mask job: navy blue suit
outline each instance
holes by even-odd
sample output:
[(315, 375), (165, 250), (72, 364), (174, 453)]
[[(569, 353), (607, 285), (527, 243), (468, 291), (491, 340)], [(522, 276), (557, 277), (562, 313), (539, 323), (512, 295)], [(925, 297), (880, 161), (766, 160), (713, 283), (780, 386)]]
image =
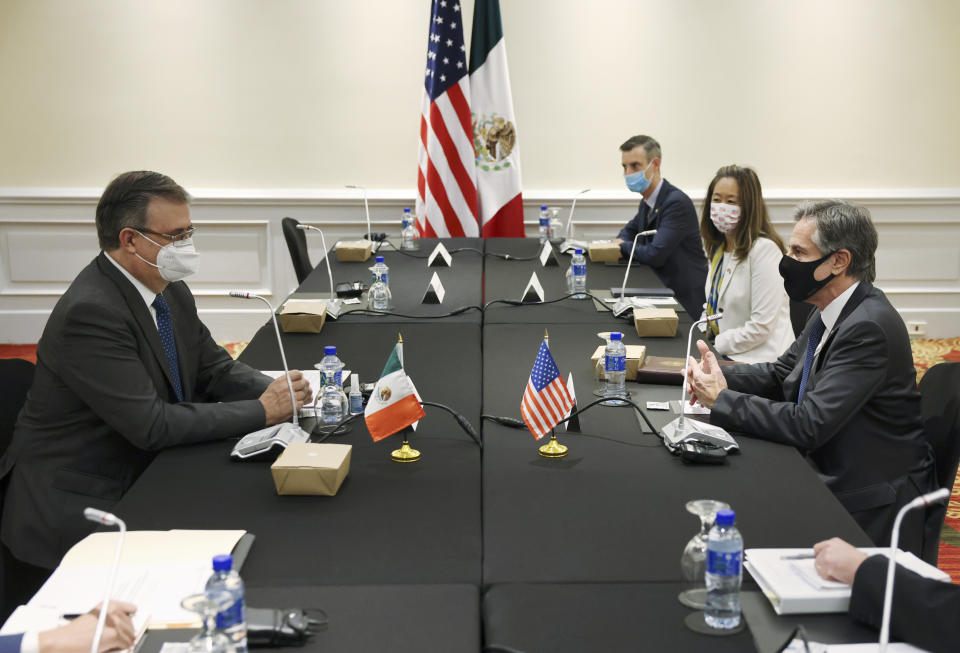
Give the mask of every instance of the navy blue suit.
[(15, 635), (0, 635), (0, 653), (20, 653), (22, 634), (17, 634)]
[(621, 245), (622, 258), (629, 258), (633, 240), (637, 233), (655, 228), (658, 232), (653, 236), (638, 239), (634, 257), (635, 261), (651, 266), (663, 284), (672, 290), (677, 300), (695, 320), (700, 318), (705, 300), (705, 285), (708, 268), (699, 231), (699, 223), (693, 203), (687, 195), (664, 179), (652, 211), (645, 201), (641, 201), (639, 212), (620, 232), (618, 237), (624, 241)]

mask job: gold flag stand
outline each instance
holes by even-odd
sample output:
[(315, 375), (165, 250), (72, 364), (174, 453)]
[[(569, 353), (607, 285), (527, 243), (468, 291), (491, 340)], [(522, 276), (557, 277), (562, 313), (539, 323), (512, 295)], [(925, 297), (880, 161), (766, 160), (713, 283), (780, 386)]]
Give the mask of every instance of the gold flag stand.
[(548, 458), (560, 458), (566, 456), (568, 453), (568, 447), (559, 443), (556, 438), (555, 431), (551, 429), (551, 436), (549, 442), (539, 448), (539, 455)]
[(391, 458), (394, 462), (403, 463), (411, 463), (420, 460), (421, 456), (420, 451), (412, 448), (405, 437), (401, 447), (391, 452)]

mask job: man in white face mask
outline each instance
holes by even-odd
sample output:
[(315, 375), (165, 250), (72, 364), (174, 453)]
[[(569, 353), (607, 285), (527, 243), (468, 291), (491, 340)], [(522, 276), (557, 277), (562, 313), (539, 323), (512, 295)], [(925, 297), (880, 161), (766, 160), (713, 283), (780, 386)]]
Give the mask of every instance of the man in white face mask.
[[(291, 418), (292, 408), (285, 379), (275, 381), (233, 358), (215, 343), (197, 315), (194, 298), (182, 279), (197, 271), (200, 257), (193, 244), (188, 193), (170, 178), (156, 172), (131, 172), (120, 175), (105, 189), (96, 210), (96, 225), (102, 251), (77, 277), (53, 309), (38, 346), (38, 362), (33, 385), (18, 420), (11, 445), (0, 461), (0, 481), (9, 478), (0, 533), (4, 553), (6, 604), (24, 603), (69, 547), (94, 528), (81, 515), (86, 506), (110, 511), (162, 447), (241, 435)], [(310, 386), (298, 371), (290, 373), (299, 405), (311, 396)]]

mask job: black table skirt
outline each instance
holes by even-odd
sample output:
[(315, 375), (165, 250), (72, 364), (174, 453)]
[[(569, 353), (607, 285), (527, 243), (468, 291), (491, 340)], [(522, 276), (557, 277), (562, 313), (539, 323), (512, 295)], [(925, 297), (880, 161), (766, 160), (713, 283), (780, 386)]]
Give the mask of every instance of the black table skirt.
[[(257, 650), (353, 653), (422, 653), (426, 651), (442, 651), (446, 653), (477, 653), (480, 649), (480, 610), (478, 588), (470, 585), (396, 585), (392, 586), (317, 586), (248, 588), (247, 605), (261, 608), (318, 607), (327, 613), (328, 627), (314, 635), (303, 648), (270, 648)], [(176, 630), (172, 631), (150, 631), (141, 649), (143, 653), (156, 653), (164, 641), (188, 641), (195, 631)]]

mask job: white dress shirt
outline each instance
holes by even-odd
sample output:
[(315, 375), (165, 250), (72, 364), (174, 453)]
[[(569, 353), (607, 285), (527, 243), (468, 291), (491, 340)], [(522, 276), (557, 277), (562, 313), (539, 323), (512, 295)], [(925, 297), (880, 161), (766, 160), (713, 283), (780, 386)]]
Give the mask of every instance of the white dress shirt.
[(651, 211), (655, 208), (656, 201), (663, 184), (663, 178), (661, 177), (649, 198), (645, 198), (644, 201), (649, 207)]
[(825, 326), (824, 333), (815, 352), (815, 359), (818, 357), (837, 321), (843, 309), (860, 283), (861, 282), (857, 281), (846, 290), (833, 300), (821, 311), (820, 316)]

